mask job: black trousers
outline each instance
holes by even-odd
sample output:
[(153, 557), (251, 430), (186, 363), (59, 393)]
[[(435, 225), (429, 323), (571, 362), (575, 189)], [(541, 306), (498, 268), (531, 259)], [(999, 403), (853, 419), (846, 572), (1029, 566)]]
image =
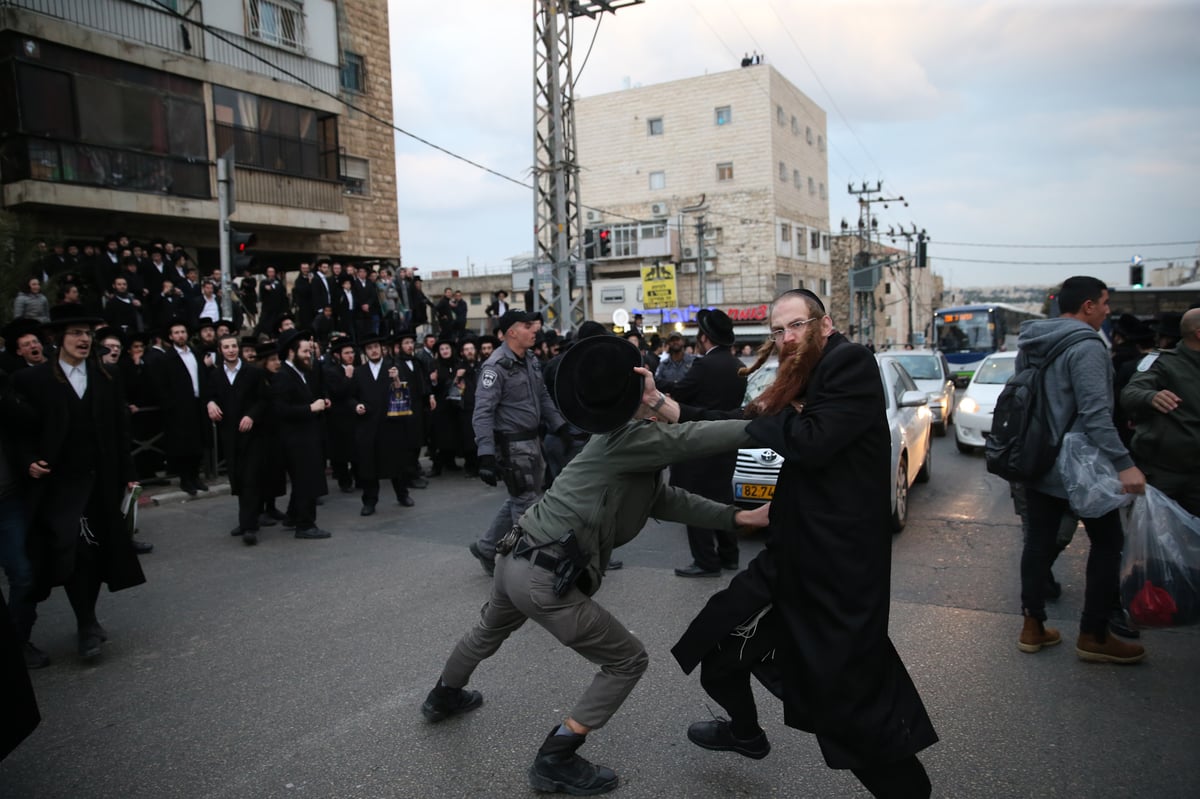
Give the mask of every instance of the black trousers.
[(75, 567), (71, 575), (64, 583), (69, 602), (75, 615), (78, 627), (82, 628), (97, 621), (95, 612), (101, 584), (98, 547), (86, 543), (80, 538), (77, 543)]
[[(1120, 563), (1124, 537), (1118, 511), (1114, 510), (1100, 518), (1082, 518), (1090, 543), (1086, 572), (1085, 596), (1080, 628), (1080, 632), (1095, 634), (1103, 640), (1107, 634), (1109, 617), (1119, 598)], [(1057, 537), (1061, 519), (1070, 509), (1066, 499), (1044, 494), (1027, 485), (1026, 496), (1029, 530), (1021, 558), (1021, 600), (1024, 615), (1045, 621), (1045, 575), (1057, 552)]]
[[(753, 668), (771, 663), (779, 640), (784, 633), (778, 613), (772, 610), (760, 619), (752, 635), (748, 637), (731, 634), (701, 661), (701, 686), (728, 713), (733, 733), (740, 738), (750, 738), (761, 732), (750, 680)], [(915, 754), (899, 761), (851, 771), (874, 796), (883, 799), (927, 799), (931, 794), (931, 785), (923, 766)], [(767, 685), (777, 696), (780, 692), (779, 685)]]
[(262, 505), (262, 500), (257, 491), (242, 487), (238, 495), (238, 510), (239, 526), (244, 531), (254, 531), (259, 529), (259, 516)]
[(688, 542), (694, 563), (700, 568), (710, 571), (721, 570), (723, 563), (736, 564), (739, 559), (737, 536), (734, 531), (697, 527), (689, 525), (687, 529)]
[[(377, 478), (362, 480), (363, 492), (362, 500), (364, 505), (376, 505), (379, 499), (381, 481)], [(389, 479), (398, 502), (409, 494), (408, 484), (409, 476), (395, 477)]]
[(316, 498), (312, 496), (299, 496), (293, 491), (289, 498), (288, 508), (285, 515), (295, 521), (297, 530), (309, 529), (316, 526)]

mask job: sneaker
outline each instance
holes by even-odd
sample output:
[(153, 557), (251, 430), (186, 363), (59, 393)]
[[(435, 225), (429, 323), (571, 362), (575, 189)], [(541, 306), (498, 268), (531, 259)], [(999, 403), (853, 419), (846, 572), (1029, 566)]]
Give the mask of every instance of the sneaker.
[(490, 576), (494, 575), (495, 566), (494, 557), (487, 557), (482, 551), (476, 541), (469, 545), (469, 550), (472, 555), (478, 559), (485, 572)]
[(1091, 662), (1125, 664), (1134, 664), (1144, 659), (1145, 655), (1144, 647), (1138, 644), (1130, 644), (1111, 635), (1105, 636), (1104, 641), (1094, 634), (1088, 633), (1081, 633), (1078, 638), (1076, 650), (1079, 658), (1084, 661)]
[(441, 685), (440, 680), (438, 685), (431, 690), (421, 708), (422, 714), (431, 723), (437, 723), (453, 716), (464, 714), (480, 707), (483, 702), (482, 694), (478, 691), (459, 688), (451, 688)]
[(1017, 644), (1019, 650), (1026, 653), (1036, 653), (1044, 647), (1058, 645), (1061, 641), (1061, 635), (1056, 629), (1044, 626), (1043, 621), (1027, 616), (1024, 619), (1024, 625)]
[(611, 768), (594, 764), (576, 753), (586, 740), (586, 735), (557, 735), (557, 724), (538, 752), (528, 772), (529, 785), (536, 791), (552, 793), (565, 793), (578, 796), (588, 796), (610, 792), (618, 786), (618, 777)]
[(753, 759), (764, 759), (769, 753), (771, 748), (765, 732), (761, 731), (755, 736), (745, 739), (739, 738), (733, 733), (731, 724), (727, 719), (720, 718), (709, 721), (696, 722), (690, 725), (687, 731), (687, 738), (700, 747), (715, 751), (731, 751)]

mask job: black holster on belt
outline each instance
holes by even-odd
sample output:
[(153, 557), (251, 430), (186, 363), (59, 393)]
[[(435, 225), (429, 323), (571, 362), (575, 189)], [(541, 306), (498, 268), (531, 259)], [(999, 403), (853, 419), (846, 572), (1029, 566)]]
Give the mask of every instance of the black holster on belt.
[(562, 548), (565, 555), (559, 562), (554, 571), (556, 580), (553, 587), (554, 593), (558, 596), (564, 595), (575, 583), (579, 577), (586, 569), (590, 558), (581, 548), (575, 535), (573, 529), (555, 542)]
[(528, 491), (531, 487), (522, 471), (514, 466), (509, 445), (510, 437), (498, 432), (494, 435), (500, 457), (497, 462), (501, 478), (511, 496), (518, 496)]

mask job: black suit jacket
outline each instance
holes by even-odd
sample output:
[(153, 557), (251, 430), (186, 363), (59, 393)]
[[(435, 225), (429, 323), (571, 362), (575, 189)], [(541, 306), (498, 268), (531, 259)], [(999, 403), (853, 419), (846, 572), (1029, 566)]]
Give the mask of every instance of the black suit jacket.
[[(207, 417), (202, 414), (202, 403), (195, 393), (188, 368), (173, 346), (168, 346), (163, 356), (154, 361), (151, 367), (156, 386), (156, 396), (161, 410), (164, 429), (164, 453), (169, 458), (193, 458), (203, 454), (205, 426)], [(197, 377), (200, 390), (203, 395), (207, 369), (203, 364), (204, 352), (193, 348), (192, 353), (197, 362)]]
[(313, 401), (324, 396), (318, 371), (306, 373), (303, 379), (287, 362), (269, 380), (270, 412), (277, 421), (278, 437), (292, 483), (292, 491), (305, 496), (321, 496), (327, 493), (324, 464), (323, 425), (324, 412), (314, 413), (310, 407)]
[[(217, 425), (223, 451), (229, 466), (231, 493), (238, 496), (243, 490), (247, 479), (255, 480), (262, 465), (251, 444), (259, 438), (261, 424), (265, 421), (267, 411), (265, 371), (244, 362), (231, 385), (225, 374), (223, 363), (209, 370), (202, 389), (203, 403), (214, 402), (222, 411), (222, 419)], [(243, 417), (250, 417), (255, 425), (244, 434), (238, 430)]]

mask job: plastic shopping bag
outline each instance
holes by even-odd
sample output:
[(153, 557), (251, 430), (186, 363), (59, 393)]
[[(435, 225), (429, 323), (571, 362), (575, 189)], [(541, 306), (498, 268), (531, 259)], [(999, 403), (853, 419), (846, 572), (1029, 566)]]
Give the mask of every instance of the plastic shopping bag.
[(1137, 497), (1123, 516), (1125, 541), (1121, 573), (1122, 601), (1136, 621), (1147, 626), (1179, 625), (1200, 622), (1200, 518), (1191, 515), (1153, 486), (1147, 486), (1146, 495)]
[(1072, 510), (1081, 518), (1098, 518), (1131, 502), (1134, 496), (1124, 493), (1115, 468), (1109, 459), (1102, 456), (1098, 448), (1092, 444), (1084, 433), (1067, 433), (1064, 437), (1056, 465), (1062, 478)]

